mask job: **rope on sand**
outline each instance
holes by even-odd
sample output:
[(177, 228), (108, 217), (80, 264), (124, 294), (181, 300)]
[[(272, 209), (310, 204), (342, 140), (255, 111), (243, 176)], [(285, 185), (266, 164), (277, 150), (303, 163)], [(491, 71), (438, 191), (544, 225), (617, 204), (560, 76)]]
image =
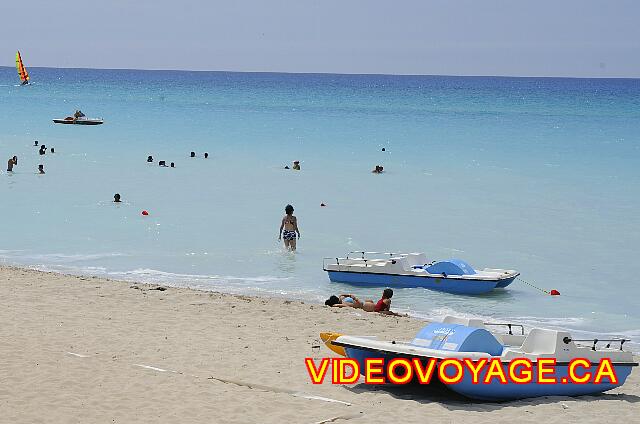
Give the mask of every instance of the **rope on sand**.
[(216, 380), (228, 384), (232, 384), (240, 386), (247, 387), (251, 389), (255, 389), (277, 393), (282, 393), (291, 395), (297, 397), (313, 400), (318, 400), (328, 402), (344, 404), (344, 405), (351, 406), (352, 404), (348, 402), (338, 400), (314, 395), (303, 392), (285, 389), (262, 385), (232, 380), (229, 380), (211, 376), (207, 378), (211, 380)]
[[(218, 377), (211, 376), (206, 379), (215, 380), (227, 384), (232, 384), (243, 387), (276, 393), (288, 394), (292, 396), (307, 399), (342, 404), (348, 406), (352, 406), (352, 404), (348, 402), (320, 396), (314, 395), (304, 392), (256, 384), (239, 381), (223, 379)], [(195, 378), (201, 378), (197, 375), (191, 374), (186, 374), (180, 371), (165, 369), (149, 365), (139, 364), (132, 364), (133, 366), (157, 372), (164, 372), (181, 375), (189, 376)], [(85, 358), (88, 356), (72, 352), (65, 352), (70, 355), (81, 358)]]
[(332, 423), (336, 422), (340, 420), (344, 420), (344, 421), (361, 417), (363, 415), (354, 414), (350, 414), (352, 415), (346, 415), (338, 416), (327, 419), (313, 423), (316, 424), (323, 424)]

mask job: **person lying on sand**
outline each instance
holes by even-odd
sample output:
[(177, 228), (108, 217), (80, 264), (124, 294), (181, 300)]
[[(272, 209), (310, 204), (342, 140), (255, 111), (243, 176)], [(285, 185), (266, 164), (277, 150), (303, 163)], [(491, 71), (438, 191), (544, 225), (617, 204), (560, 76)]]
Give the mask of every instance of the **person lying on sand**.
[(366, 312), (378, 312), (385, 315), (406, 316), (390, 311), (391, 298), (394, 292), (390, 289), (384, 289), (382, 297), (376, 305), (373, 300), (367, 299), (363, 302), (354, 295), (352, 294), (342, 294), (338, 296), (333, 295), (325, 301), (325, 305), (332, 307), (352, 307), (358, 309), (362, 309)]
[(374, 308), (374, 311), (387, 315), (401, 316), (405, 316), (407, 315), (402, 315), (391, 311), (390, 308), (391, 303), (391, 299), (393, 295), (393, 290), (387, 287), (383, 292), (381, 299), (377, 302)]
[(363, 302), (354, 295), (352, 294), (340, 294), (339, 296), (333, 295), (325, 301), (325, 305), (332, 307), (351, 307), (360, 309), (364, 309), (365, 304), (371, 304), (367, 305), (367, 309), (371, 309), (372, 312), (375, 305), (372, 300), (366, 300)]

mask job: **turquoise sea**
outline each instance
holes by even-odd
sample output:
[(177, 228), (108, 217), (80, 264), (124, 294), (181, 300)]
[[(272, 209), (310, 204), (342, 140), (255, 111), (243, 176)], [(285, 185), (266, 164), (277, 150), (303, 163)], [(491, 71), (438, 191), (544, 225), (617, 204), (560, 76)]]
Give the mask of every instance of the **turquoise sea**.
[[(453, 314), (555, 328), (562, 327), (589, 336), (626, 335), (640, 347), (640, 282), (635, 271), (640, 253), (640, 80), (290, 74), (31, 68), (32, 86), (18, 87), (15, 68), (0, 68), (0, 140), (2, 217), (1, 262), (57, 271), (187, 286), (227, 292), (286, 297), (320, 303), (331, 294), (347, 291), (377, 299), (381, 290), (361, 289), (330, 283), (322, 270), (322, 258), (340, 256), (352, 250), (425, 251), (433, 260), (459, 256), (477, 267), (516, 268), (529, 283), (563, 293), (558, 297), (547, 296), (518, 280), (504, 291), (481, 297), (456, 296), (417, 289), (396, 289), (393, 309), (432, 319)], [(276, 235), (287, 202), (294, 205), (302, 234), (297, 254), (284, 253)], [(106, 121), (101, 127), (53, 125), (51, 119), (70, 115), (77, 109)], [(19, 156), (14, 174), (7, 174), (3, 164), (13, 155)], [(33, 140), (56, 150), (40, 157)], [(301, 160), (301, 172), (282, 169), (294, 160)], [(157, 160), (176, 163), (175, 169), (158, 167)], [(370, 174), (376, 164), (384, 165), (384, 175)], [(121, 193), (124, 204), (111, 203), (115, 192)], [(44, 164), (46, 175), (36, 175), (37, 164)], [(147, 155), (154, 155), (155, 164), (146, 164)]]

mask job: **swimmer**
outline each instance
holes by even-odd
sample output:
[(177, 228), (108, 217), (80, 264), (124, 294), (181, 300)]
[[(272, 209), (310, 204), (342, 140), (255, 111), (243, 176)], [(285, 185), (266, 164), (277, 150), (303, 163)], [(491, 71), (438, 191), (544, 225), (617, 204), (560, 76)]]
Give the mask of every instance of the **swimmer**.
[(209, 155), (206, 151), (204, 154), (204, 158), (206, 159), (210, 156)]
[(164, 161), (159, 161), (159, 166), (163, 167), (167, 167), (166, 162), (167, 161), (162, 160)]
[(153, 158), (150, 154), (147, 159), (148, 164), (149, 163), (152, 163), (153, 162)]
[(196, 153), (192, 151), (190, 154), (191, 159), (192, 158), (196, 157)]
[(283, 239), (285, 248), (291, 251), (296, 251), (296, 232), (298, 240), (300, 237), (300, 232), (298, 228), (297, 217), (293, 216), (294, 209), (292, 205), (287, 205), (285, 208), (286, 215), (282, 218), (279, 234), (278, 240)]
[(53, 153), (51, 154), (55, 153), (55, 151), (53, 147), (51, 147), (50, 152), (51, 153)]
[(38, 168), (39, 174), (45, 174), (44, 167), (41, 163), (39, 166), (38, 164)]
[(34, 142), (34, 146), (38, 146), (38, 142), (39, 144), (38, 140), (35, 140)]
[(45, 155), (46, 153), (46, 149), (47, 149), (45, 145), (41, 145), (39, 150), (39, 154), (41, 155)]
[(15, 165), (13, 157), (8, 160), (7, 172), (13, 172), (13, 166)]
[(114, 194), (114, 201), (112, 202), (116, 203), (120, 203), (121, 201), (121, 195), (119, 193), (115, 193), (117, 194)]
[(378, 165), (376, 165), (374, 170), (371, 172), (374, 173), (379, 174), (383, 172), (384, 172), (384, 168), (382, 166)]
[(293, 162), (293, 166), (292, 169), (295, 170), (301, 170), (300, 163), (300, 162), (296, 160), (296, 161)]
[(173, 162), (171, 162), (170, 165), (171, 168), (175, 168), (175, 163)]

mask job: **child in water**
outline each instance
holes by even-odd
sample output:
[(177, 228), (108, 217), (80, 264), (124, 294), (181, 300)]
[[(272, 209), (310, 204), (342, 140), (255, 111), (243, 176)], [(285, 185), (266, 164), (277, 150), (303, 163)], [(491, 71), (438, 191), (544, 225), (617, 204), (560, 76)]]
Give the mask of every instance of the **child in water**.
[(284, 245), (287, 250), (294, 251), (296, 250), (296, 233), (299, 240), (300, 234), (297, 223), (297, 218), (293, 215), (294, 209), (290, 204), (285, 207), (285, 212), (286, 214), (283, 218), (281, 223), (278, 240), (284, 239)]

